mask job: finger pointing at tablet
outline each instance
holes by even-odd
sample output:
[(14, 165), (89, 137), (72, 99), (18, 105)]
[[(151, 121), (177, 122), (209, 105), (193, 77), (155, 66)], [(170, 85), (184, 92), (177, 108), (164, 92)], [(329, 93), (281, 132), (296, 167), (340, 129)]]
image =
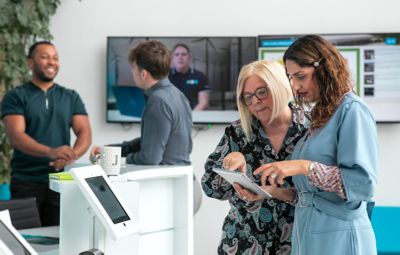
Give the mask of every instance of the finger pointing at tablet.
[(227, 154), (223, 161), (223, 167), (227, 170), (234, 170), (239, 169), (242, 173), (246, 173), (246, 162), (244, 156), (239, 152), (234, 152)]

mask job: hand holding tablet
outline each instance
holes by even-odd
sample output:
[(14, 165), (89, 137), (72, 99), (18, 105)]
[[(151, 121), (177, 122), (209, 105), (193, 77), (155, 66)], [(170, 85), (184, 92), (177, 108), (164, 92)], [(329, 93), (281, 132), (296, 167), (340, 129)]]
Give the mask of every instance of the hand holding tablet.
[(223, 178), (228, 182), (233, 185), (235, 183), (239, 184), (240, 185), (244, 188), (249, 190), (255, 194), (260, 196), (264, 198), (272, 198), (271, 194), (261, 188), (258, 184), (253, 181), (248, 177), (241, 172), (239, 172), (227, 170), (220, 168), (214, 168), (213, 171), (220, 175)]

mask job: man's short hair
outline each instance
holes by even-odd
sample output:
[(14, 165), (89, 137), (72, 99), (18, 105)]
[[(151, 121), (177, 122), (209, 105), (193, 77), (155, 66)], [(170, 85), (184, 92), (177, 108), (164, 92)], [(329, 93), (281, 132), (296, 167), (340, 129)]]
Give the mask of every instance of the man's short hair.
[(38, 41), (40, 42), (36, 42), (32, 45), (30, 47), (28, 51), (28, 53), (27, 58), (29, 59), (33, 58), (34, 53), (38, 46), (43, 45), (50, 45), (54, 47), (54, 45), (49, 41)]
[(164, 78), (168, 76), (170, 70), (171, 60), (171, 55), (168, 49), (165, 45), (158, 41), (150, 40), (151, 41), (146, 41), (139, 44), (134, 48), (130, 51), (129, 60), (130, 64), (135, 63), (140, 69), (144, 69), (150, 73), (153, 78), (159, 80)]
[(187, 45), (182, 43), (180, 43), (176, 44), (173, 48), (172, 52), (174, 52), (178, 47), (182, 47), (186, 49), (187, 52), (190, 56), (190, 49)]

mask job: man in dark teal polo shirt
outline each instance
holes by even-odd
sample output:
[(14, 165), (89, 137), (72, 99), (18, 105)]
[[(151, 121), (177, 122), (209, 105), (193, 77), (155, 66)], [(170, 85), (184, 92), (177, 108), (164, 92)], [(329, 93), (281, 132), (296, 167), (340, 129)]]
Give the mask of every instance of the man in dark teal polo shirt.
[(181, 90), (188, 99), (192, 109), (195, 111), (200, 111), (204, 110), (208, 107), (209, 103), (209, 99), (210, 87), (207, 80), (206, 76), (201, 72), (195, 69), (190, 67), (191, 61), (191, 55), (189, 47), (186, 44), (180, 43), (175, 45), (172, 51), (172, 67), (168, 77), (171, 83)]
[[(42, 41), (31, 46), (28, 55), (28, 65), (32, 72), (32, 80), (8, 92), (2, 101), (1, 117), (5, 126), (7, 134), (14, 149), (14, 153), (11, 162), (11, 198), (36, 197), (39, 212), (43, 226), (59, 225), (59, 194), (50, 190), (48, 173), (62, 171), (65, 165), (72, 162), (84, 154), (91, 144), (91, 130), (86, 110), (80, 96), (74, 91), (58, 85), (53, 81), (58, 72), (59, 64), (57, 51), (53, 44)], [(76, 140), (72, 148), (70, 144), (70, 133), (71, 127), (76, 136)]]

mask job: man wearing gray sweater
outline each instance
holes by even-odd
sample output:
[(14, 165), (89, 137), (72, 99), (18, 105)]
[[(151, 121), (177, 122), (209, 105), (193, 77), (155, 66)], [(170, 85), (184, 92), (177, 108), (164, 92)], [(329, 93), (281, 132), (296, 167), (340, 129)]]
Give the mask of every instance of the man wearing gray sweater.
[[(141, 128), (141, 137), (128, 142), (123, 142), (122, 146), (122, 156), (126, 158), (126, 164), (147, 165), (188, 165), (191, 163), (189, 158), (192, 148), (191, 130), (192, 128), (192, 116), (190, 104), (184, 94), (171, 83), (167, 78), (170, 69), (171, 57), (169, 52), (165, 45), (157, 41), (147, 41), (141, 43), (131, 50), (129, 57), (133, 79), (137, 87), (144, 89), (145, 101), (145, 107), (142, 115)], [(91, 157), (100, 152), (100, 147), (94, 146), (91, 151)]]
[[(190, 165), (190, 154), (192, 150), (192, 141), (191, 137), (192, 123), (192, 111), (188, 100), (184, 94), (175, 86), (169, 81), (167, 77), (169, 73), (171, 61), (171, 57), (169, 52), (165, 45), (157, 41), (147, 41), (140, 44), (131, 50), (129, 57), (133, 79), (137, 87), (144, 89), (145, 100), (145, 104), (142, 116), (141, 127), (141, 137), (128, 142), (124, 142), (118, 146), (122, 147), (121, 155), (126, 158), (126, 164), (147, 165)], [(194, 177), (194, 199), (193, 210), (196, 214), (201, 204), (201, 189), (198, 183)], [(91, 149), (91, 159), (100, 152), (100, 147), (96, 146)]]

